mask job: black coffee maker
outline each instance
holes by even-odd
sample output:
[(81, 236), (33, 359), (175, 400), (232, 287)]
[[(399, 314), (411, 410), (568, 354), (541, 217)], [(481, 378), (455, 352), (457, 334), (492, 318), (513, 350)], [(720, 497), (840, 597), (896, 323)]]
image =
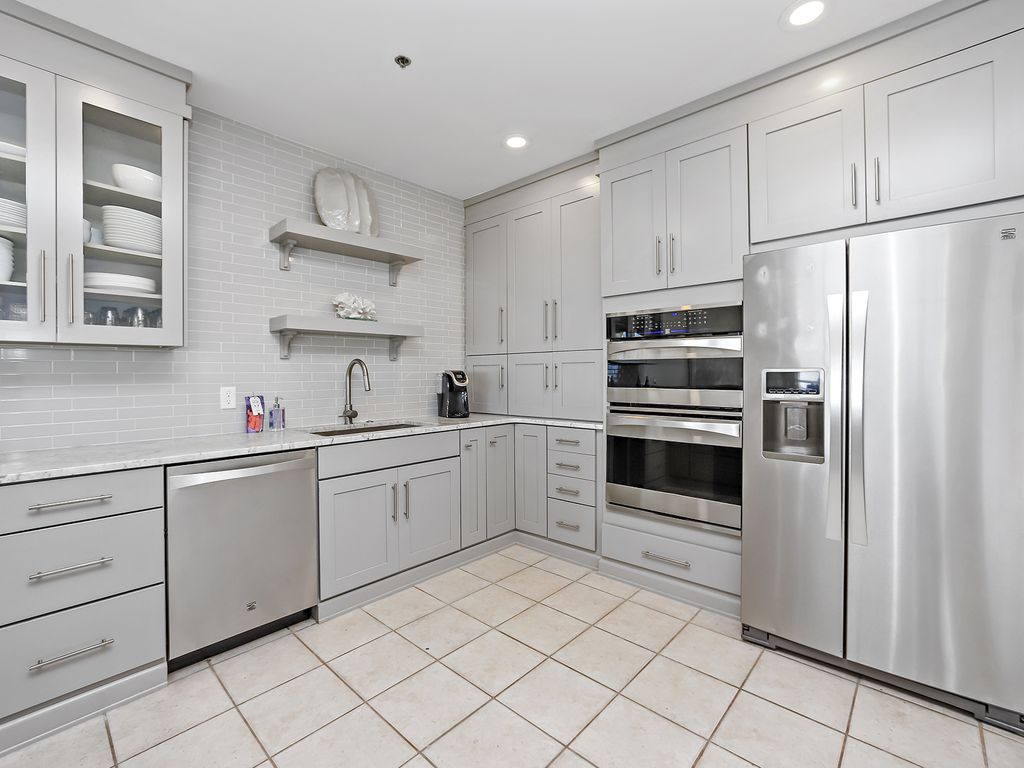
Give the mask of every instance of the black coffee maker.
[(470, 410), (469, 406), (468, 377), (465, 371), (457, 370), (447, 370), (439, 374), (437, 395), (438, 405), (438, 416), (449, 418), (468, 418)]

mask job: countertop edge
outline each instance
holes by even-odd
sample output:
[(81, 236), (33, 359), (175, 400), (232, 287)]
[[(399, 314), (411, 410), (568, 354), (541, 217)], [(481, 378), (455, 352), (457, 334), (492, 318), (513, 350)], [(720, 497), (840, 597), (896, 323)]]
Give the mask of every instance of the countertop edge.
[[(603, 431), (602, 422), (576, 421), (528, 417), (472, 414), (468, 419), (392, 430), (328, 437), (317, 436), (306, 430), (318, 428), (290, 428), (282, 432), (266, 432), (250, 435), (242, 433), (177, 438), (0, 454), (0, 486), (132, 469), (155, 467), (284, 451), (297, 450), (491, 426), (523, 424)], [(425, 422), (439, 417), (412, 416), (407, 419), (388, 419), (379, 421), (381, 425), (403, 421)], [(115, 454), (108, 458), (92, 458), (104, 452)]]

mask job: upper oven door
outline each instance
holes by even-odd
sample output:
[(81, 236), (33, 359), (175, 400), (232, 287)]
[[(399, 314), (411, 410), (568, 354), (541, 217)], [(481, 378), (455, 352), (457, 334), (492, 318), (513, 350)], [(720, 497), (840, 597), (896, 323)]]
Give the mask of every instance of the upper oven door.
[(608, 345), (608, 362), (607, 397), (609, 402), (622, 404), (692, 406), (718, 408), (742, 408), (742, 339), (739, 335), (714, 337), (650, 340), (610, 341)]

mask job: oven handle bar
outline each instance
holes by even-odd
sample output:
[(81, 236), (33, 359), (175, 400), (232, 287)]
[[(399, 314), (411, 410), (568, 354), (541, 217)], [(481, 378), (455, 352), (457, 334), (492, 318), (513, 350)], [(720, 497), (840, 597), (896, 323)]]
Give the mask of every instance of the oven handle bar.
[(629, 415), (610, 412), (607, 416), (607, 434), (611, 436), (657, 439), (673, 442), (692, 443), (706, 443), (741, 448), (742, 424), (737, 421), (697, 418), (668, 418), (652, 416)]
[(685, 338), (650, 340), (608, 341), (608, 360), (635, 360), (677, 358), (733, 358), (742, 357), (742, 337), (736, 336)]

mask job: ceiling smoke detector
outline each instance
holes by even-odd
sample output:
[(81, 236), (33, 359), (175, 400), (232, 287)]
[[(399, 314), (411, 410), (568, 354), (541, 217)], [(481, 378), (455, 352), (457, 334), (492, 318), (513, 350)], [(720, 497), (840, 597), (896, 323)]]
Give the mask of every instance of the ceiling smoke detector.
[(394, 57), (394, 62), (398, 65), (400, 69), (404, 69), (408, 67), (412, 64), (412, 59), (405, 55), (400, 54)]

